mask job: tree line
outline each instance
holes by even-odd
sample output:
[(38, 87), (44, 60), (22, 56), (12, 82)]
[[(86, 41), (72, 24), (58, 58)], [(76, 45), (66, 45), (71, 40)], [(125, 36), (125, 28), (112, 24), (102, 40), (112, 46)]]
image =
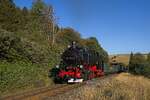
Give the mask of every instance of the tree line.
[(134, 54), (132, 53), (130, 54), (129, 67), (129, 72), (137, 75), (143, 75), (150, 78), (150, 53), (143, 55), (145, 54), (138, 53)]

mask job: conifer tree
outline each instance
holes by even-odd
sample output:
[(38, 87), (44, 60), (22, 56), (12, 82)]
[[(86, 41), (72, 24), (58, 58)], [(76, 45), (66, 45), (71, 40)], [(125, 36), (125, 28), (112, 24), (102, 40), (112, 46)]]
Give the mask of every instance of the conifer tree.
[(148, 53), (147, 57), (147, 61), (150, 65), (150, 53)]
[(132, 70), (133, 64), (133, 56), (134, 56), (133, 52), (131, 52), (129, 62), (128, 71), (130, 72)]
[(1, 0), (0, 7), (0, 16), (1, 28), (2, 28), (9, 31), (13, 31), (13, 32), (18, 30), (19, 28), (20, 19), (20, 15), (14, 3), (13, 4), (13, 0)]

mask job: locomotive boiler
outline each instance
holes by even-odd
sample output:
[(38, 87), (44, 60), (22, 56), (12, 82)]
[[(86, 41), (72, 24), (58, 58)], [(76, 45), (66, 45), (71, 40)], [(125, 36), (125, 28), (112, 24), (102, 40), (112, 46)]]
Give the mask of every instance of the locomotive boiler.
[(82, 82), (86, 80), (93, 79), (91, 78), (99, 77), (104, 75), (104, 65), (100, 55), (98, 51), (88, 49), (84, 47), (77, 45), (76, 42), (73, 42), (63, 53), (61, 56), (61, 60), (60, 64), (50, 70), (50, 76), (53, 77), (53, 78), (55, 82), (64, 83), (64, 82), (71, 83)]

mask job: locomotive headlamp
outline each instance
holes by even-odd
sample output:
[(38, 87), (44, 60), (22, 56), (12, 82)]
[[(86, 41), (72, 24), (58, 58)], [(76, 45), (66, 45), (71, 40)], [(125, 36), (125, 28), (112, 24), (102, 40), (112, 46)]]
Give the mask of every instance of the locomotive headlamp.
[(68, 45), (68, 49), (69, 48), (72, 46)]
[(80, 65), (80, 68), (83, 68), (83, 65)]
[(56, 68), (59, 68), (59, 65), (56, 65)]

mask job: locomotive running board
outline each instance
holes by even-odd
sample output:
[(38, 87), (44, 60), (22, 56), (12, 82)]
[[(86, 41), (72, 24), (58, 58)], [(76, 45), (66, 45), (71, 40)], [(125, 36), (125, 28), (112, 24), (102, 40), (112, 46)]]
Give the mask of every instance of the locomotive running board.
[(74, 79), (72, 78), (68, 80), (68, 83), (82, 83), (83, 81), (83, 79)]

